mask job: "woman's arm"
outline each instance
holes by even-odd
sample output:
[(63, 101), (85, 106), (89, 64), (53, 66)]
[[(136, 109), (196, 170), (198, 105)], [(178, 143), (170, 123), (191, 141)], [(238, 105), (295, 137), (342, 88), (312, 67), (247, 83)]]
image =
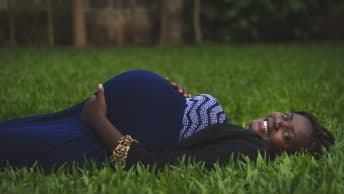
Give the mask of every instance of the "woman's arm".
[(82, 112), (81, 118), (84, 123), (91, 128), (94, 129), (100, 138), (109, 150), (111, 150), (115, 148), (117, 140), (123, 136), (119, 130), (108, 120), (106, 116), (107, 110), (106, 102), (104, 94), (104, 89), (102, 84), (98, 84), (98, 87), (96, 95), (92, 95), (89, 99), (84, 105)]

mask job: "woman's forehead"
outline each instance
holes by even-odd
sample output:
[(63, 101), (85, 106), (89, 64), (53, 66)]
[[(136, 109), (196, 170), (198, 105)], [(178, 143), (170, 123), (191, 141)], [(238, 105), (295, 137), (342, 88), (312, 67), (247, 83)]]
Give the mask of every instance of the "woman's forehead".
[(305, 117), (299, 114), (294, 114), (292, 121), (292, 125), (294, 129), (295, 137), (296, 142), (304, 143), (308, 143), (309, 142), (304, 140), (311, 140), (312, 133), (313, 131), (311, 122)]

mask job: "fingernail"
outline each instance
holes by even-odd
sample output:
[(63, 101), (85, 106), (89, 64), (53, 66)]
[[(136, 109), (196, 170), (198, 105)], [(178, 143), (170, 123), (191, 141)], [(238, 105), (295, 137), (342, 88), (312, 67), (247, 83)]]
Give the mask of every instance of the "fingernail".
[(98, 89), (101, 90), (103, 90), (103, 84), (99, 83), (98, 85)]

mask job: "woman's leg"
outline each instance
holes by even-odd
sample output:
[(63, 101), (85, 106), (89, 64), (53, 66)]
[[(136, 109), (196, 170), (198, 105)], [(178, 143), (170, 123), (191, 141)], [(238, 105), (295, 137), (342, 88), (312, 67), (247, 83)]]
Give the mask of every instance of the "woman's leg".
[[(115, 77), (104, 84), (105, 91), (108, 107), (108, 118), (125, 134), (130, 134), (139, 139), (141, 144), (152, 151), (161, 151), (177, 141), (186, 100), (181, 96), (160, 76), (151, 72), (140, 70), (126, 72)], [(17, 119), (8, 122), (0, 123), (0, 165), (5, 161), (11, 161), (11, 163), (18, 166), (26, 163), (30, 164), (36, 160), (48, 167), (57, 162), (60, 164), (66, 161), (81, 161), (85, 155), (93, 157), (101, 158), (102, 153), (105, 149), (92, 129), (87, 128), (80, 120), (80, 114), (84, 103), (79, 104), (59, 112), (40, 115)]]

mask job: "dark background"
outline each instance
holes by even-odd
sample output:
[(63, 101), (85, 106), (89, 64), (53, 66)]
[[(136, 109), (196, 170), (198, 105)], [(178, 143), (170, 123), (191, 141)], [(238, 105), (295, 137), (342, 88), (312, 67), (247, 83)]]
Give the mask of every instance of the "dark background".
[(338, 40), (344, 38), (344, 1), (336, 0), (0, 0), (0, 46), (27, 45), (73, 45), (77, 47), (84, 47), (90, 45), (112, 46), (131, 45), (169, 45), (192, 44), (204, 42), (230, 43), (243, 42), (274, 42), (320, 40)]

